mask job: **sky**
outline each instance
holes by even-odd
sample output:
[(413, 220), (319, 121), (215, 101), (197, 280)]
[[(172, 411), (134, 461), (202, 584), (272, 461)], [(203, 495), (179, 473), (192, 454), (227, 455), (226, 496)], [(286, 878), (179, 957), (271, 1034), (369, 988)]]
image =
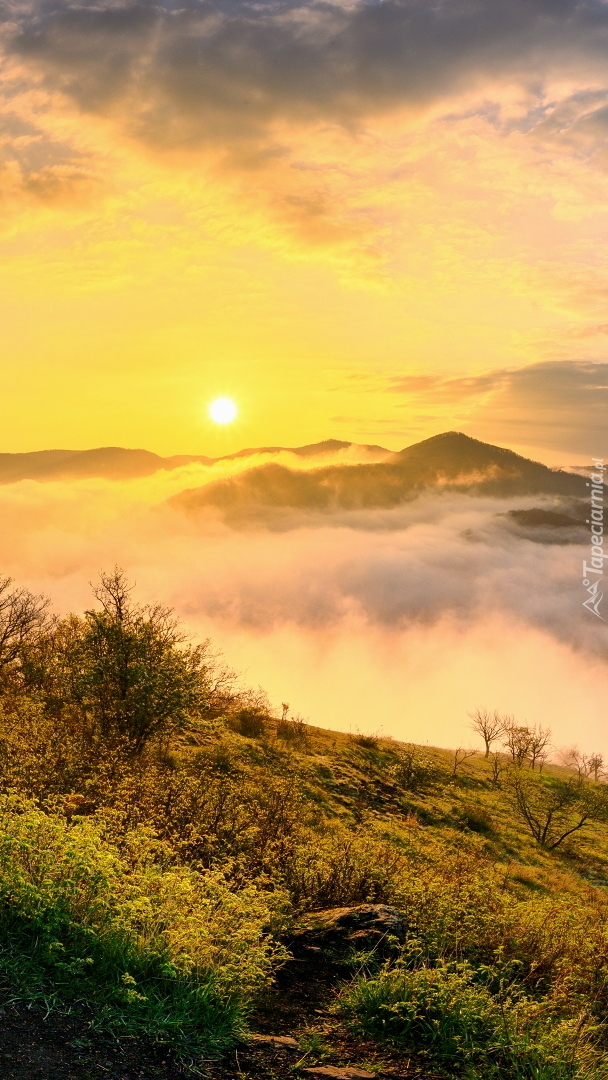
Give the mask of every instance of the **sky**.
[[(2, 452), (109, 445), (140, 446), (161, 453), (225, 454), (245, 446), (302, 444), (331, 437), (398, 448), (454, 427), (553, 464), (581, 464), (600, 454), (608, 419), (608, 154), (608, 5), (602, 0), (308, 0), (135, 3), (113, 0), (81, 5), (63, 0), (1, 0), (0, 5), (0, 274), (3, 394)], [(207, 404), (218, 395), (234, 398), (239, 421), (221, 430), (208, 421)]]
[[(96, 0), (0, 0), (0, 290), (2, 401), (0, 453), (116, 446), (217, 457), (248, 447), (305, 445), (329, 438), (396, 449), (456, 429), (552, 465), (588, 465), (591, 457), (608, 457), (608, 0)], [(256, 462), (189, 467), (138, 480), (23, 481), (0, 487), (0, 570), (51, 598), (58, 612), (84, 609), (97, 572), (119, 563), (136, 583), (142, 601), (169, 603), (196, 638), (210, 635), (241, 675), (315, 722), (449, 745), (470, 743), (467, 712), (485, 704), (527, 722), (553, 725), (557, 746), (573, 742), (608, 753), (603, 721), (608, 683), (605, 625), (582, 609), (582, 543), (541, 543), (506, 526), (511, 505), (449, 494), (360, 520), (340, 518), (238, 530), (216, 520), (190, 521), (167, 501), (178, 492)], [(233, 424), (212, 424), (207, 406), (220, 396), (233, 400), (239, 412)]]

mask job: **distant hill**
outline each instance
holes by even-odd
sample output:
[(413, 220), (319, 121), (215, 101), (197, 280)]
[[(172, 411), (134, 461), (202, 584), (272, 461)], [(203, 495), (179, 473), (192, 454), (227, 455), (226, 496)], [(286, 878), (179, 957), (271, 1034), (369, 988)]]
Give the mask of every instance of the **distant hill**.
[(165, 467), (163, 458), (146, 450), (132, 450), (116, 447), (106, 447), (84, 451), (53, 450), (16, 454), (0, 454), (0, 483), (8, 483), (28, 479), (42, 481), (64, 479), (101, 477), (111, 479), (134, 478), (151, 474)]
[(272, 462), (245, 472), (175, 496), (171, 502), (189, 511), (210, 507), (220, 508), (231, 520), (247, 519), (271, 508), (284, 508), (328, 511), (342, 510), (392, 508), (430, 490), (437, 492), (447, 490), (499, 497), (539, 494), (582, 497), (587, 490), (582, 477), (551, 468), (525, 458), (507, 449), (484, 443), (458, 432), (447, 432), (409, 447), (383, 461), (367, 464), (326, 466), (303, 473)]
[[(0, 483), (10, 483), (28, 479), (40, 481), (86, 478), (129, 479), (151, 475), (162, 470), (171, 470), (196, 462), (209, 465), (222, 460), (232, 460), (249, 456), (274, 454), (288, 452), (300, 457), (314, 457), (331, 454), (357, 445), (352, 443), (335, 440), (325, 441), (300, 447), (270, 447), (248, 448), (220, 458), (214, 458), (202, 455), (177, 455), (165, 458), (144, 449), (130, 449), (119, 447), (106, 447), (81, 451), (67, 450), (50, 450), (21, 453), (0, 453)], [(364, 446), (360, 448), (375, 456), (390, 457), (392, 452), (378, 446)]]

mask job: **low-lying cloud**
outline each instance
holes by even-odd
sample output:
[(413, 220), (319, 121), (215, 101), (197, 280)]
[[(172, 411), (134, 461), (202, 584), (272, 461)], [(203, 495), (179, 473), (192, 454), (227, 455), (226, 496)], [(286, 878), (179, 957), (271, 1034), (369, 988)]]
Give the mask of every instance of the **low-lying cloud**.
[[(583, 609), (580, 567), (586, 548), (580, 531), (567, 534), (568, 543), (541, 543), (541, 536), (503, 516), (510, 508), (536, 505), (534, 499), (500, 500), (449, 494), (418, 499), (402, 508), (365, 514), (334, 514), (321, 523), (299, 519), (288, 532), (230, 530), (213, 512), (193, 519), (168, 505), (165, 498), (193, 475), (176, 472), (125, 482), (86, 481), (47, 483), (23, 482), (0, 487), (0, 515), (5, 523), (0, 540), (1, 571), (51, 596), (60, 610), (81, 610), (90, 603), (89, 583), (101, 568), (120, 563), (137, 582), (140, 598), (170, 603), (194, 633), (211, 636), (250, 682), (266, 684), (275, 700), (288, 700), (316, 722), (341, 727), (383, 728), (399, 736), (452, 744), (466, 738), (466, 710), (482, 702), (556, 725), (563, 743), (577, 738), (597, 743), (608, 676), (605, 626)], [(575, 694), (581, 707), (572, 725)]]

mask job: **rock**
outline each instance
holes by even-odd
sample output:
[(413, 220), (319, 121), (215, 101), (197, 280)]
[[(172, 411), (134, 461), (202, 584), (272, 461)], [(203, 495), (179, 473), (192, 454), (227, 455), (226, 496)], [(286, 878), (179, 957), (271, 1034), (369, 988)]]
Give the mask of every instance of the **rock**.
[(260, 1034), (249, 1034), (248, 1038), (253, 1041), (281, 1048), (300, 1050), (301, 1048), (295, 1038), (288, 1036), (280, 1036)]
[(319, 1066), (302, 1069), (304, 1072), (315, 1075), (331, 1077), (335, 1080), (377, 1080), (376, 1075), (358, 1068), (347, 1067)]
[(382, 904), (364, 904), (351, 907), (337, 908), (311, 913), (303, 918), (288, 944), (295, 957), (306, 957), (320, 950), (338, 957), (354, 950), (375, 950), (379, 956), (387, 956), (396, 951), (397, 947), (405, 941), (406, 931), (405, 917), (396, 908)]

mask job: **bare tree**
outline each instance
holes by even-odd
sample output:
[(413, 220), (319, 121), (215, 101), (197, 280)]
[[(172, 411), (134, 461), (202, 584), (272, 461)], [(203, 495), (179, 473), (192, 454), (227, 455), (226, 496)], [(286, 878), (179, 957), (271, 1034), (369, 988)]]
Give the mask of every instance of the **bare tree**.
[(604, 762), (603, 755), (599, 753), (593, 753), (587, 758), (586, 765), (588, 771), (588, 775), (593, 777), (595, 782), (599, 782), (600, 777), (603, 773), (603, 768)]
[(502, 737), (506, 731), (506, 724), (509, 718), (500, 716), (496, 710), (491, 711), (485, 707), (481, 708), (477, 708), (474, 712), (468, 714), (472, 722), (470, 727), (482, 737), (485, 745), (485, 759), (488, 759), (493, 742)]
[(515, 724), (514, 719), (510, 717), (506, 726), (504, 745), (510, 753), (513, 764), (521, 766), (530, 755), (532, 736), (530, 729), (526, 726), (520, 726)]
[(530, 735), (528, 749), (528, 755), (530, 762), (530, 767), (534, 770), (538, 762), (539, 770), (542, 771), (542, 767), (547, 759), (547, 748), (550, 744), (551, 732), (549, 728), (544, 729), (539, 725), (530, 729)]
[(492, 772), (492, 782), (496, 787), (500, 786), (502, 776), (506, 768), (506, 763), (502, 755), (496, 752), (494, 752), (491, 756), (490, 760)]
[(605, 794), (600, 790), (592, 790), (586, 782), (578, 778), (567, 780), (540, 780), (517, 768), (510, 770), (507, 787), (514, 811), (540, 846), (553, 850), (560, 846), (567, 837), (578, 831), (594, 820), (605, 820), (607, 810)]
[(452, 777), (456, 777), (458, 769), (470, 758), (476, 755), (477, 751), (473, 749), (457, 748), (454, 754), (452, 773)]
[(584, 756), (576, 745), (562, 748), (559, 752), (559, 760), (567, 767), (576, 770), (579, 777), (584, 776)]
[(133, 612), (134, 606), (129, 598), (135, 587), (135, 583), (129, 583), (126, 572), (116, 565), (111, 573), (101, 572), (99, 576), (99, 582), (95, 584), (90, 583), (94, 597), (100, 604), (105, 614), (117, 622), (122, 623), (129, 619)]
[(603, 756), (598, 753), (588, 754), (583, 753), (576, 745), (561, 750), (559, 755), (562, 762), (568, 767), (575, 769), (579, 778), (586, 777), (592, 777), (597, 783), (603, 770)]
[(539, 774), (542, 774), (545, 765), (549, 759), (549, 754), (546, 750), (542, 750), (536, 757), (536, 763), (538, 766), (538, 770)]
[(24, 587), (14, 587), (12, 577), (0, 577), (0, 671), (3, 671), (20, 660), (24, 647), (43, 627), (45, 623), (49, 600), (43, 596), (34, 594)]

